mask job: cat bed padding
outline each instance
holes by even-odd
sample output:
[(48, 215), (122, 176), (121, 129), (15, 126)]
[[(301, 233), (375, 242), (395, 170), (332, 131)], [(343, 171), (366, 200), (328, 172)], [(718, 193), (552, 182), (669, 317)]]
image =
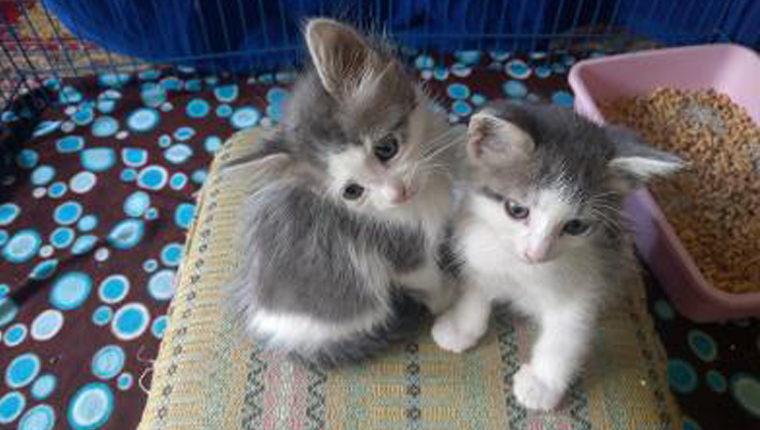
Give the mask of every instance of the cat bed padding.
[(474, 350), (458, 355), (439, 349), (429, 336), (429, 325), (420, 329), (419, 336), (399, 345), (380, 358), (355, 366), (326, 372), (271, 355), (237, 337), (231, 316), (222, 306), (222, 287), (230, 276), (236, 258), (235, 241), (238, 212), (249, 188), (256, 185), (255, 164), (247, 174), (220, 173), (217, 167), (257, 150), (263, 130), (252, 129), (235, 134), (219, 152), (200, 196), (196, 220), (187, 237), (184, 260), (177, 278), (177, 290), (169, 311), (170, 322), (153, 368), (150, 393), (139, 430), (198, 428), (219, 430), (322, 429), (368, 429), (395, 428), (466, 429), (587, 428), (591, 429), (682, 428), (680, 413), (668, 390), (665, 368), (666, 358), (646, 309), (643, 284), (630, 285), (624, 299), (616, 303), (596, 330), (592, 353), (580, 380), (574, 385), (558, 410), (551, 413), (531, 412), (519, 406), (511, 392), (511, 379), (528, 354), (534, 337), (531, 325), (506, 310), (497, 311), (488, 334)]

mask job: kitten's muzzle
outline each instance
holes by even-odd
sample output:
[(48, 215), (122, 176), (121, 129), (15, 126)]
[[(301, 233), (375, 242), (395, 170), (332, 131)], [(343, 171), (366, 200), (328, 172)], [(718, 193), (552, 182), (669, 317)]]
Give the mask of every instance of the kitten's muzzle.
[(522, 258), (529, 264), (538, 264), (543, 263), (548, 261), (552, 258), (551, 251), (551, 244), (547, 244), (545, 243), (540, 243), (536, 246), (530, 246), (525, 249), (522, 254)]
[(523, 259), (526, 263), (531, 264), (539, 264), (544, 262), (548, 260), (549, 259), (544, 256), (532, 254), (528, 251), (525, 251), (522, 256)]
[(393, 181), (386, 184), (382, 187), (381, 191), (386, 199), (391, 203), (395, 205), (401, 204), (407, 201), (411, 198), (413, 194), (408, 187), (404, 185), (401, 181)]

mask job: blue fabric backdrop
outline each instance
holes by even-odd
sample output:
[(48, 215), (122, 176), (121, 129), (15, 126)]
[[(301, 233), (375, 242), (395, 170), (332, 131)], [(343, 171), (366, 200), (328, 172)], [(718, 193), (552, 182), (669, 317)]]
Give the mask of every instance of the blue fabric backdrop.
[[(729, 0), (705, 2), (701, 1), (661, 0), (656, 2), (632, 0), (607, 1), (525, 0), (497, 1), (442, 0), (342, 1), (318, 0), (44, 0), (53, 13), (77, 36), (94, 42), (112, 51), (134, 55), (147, 60), (170, 61), (201, 66), (229, 69), (275, 66), (292, 61), (299, 44), (300, 30), (304, 17), (326, 14), (345, 18), (371, 27), (380, 21), (405, 44), (418, 48), (449, 49), (485, 48), (510, 50), (542, 47), (547, 38), (535, 39), (534, 35), (566, 35), (583, 26), (610, 23), (623, 26), (636, 33), (656, 38), (665, 43), (683, 43), (707, 41), (720, 27), (727, 36), (744, 43), (753, 43), (760, 27), (760, 1), (734, 1), (728, 9)], [(508, 40), (492, 37), (496, 34), (513, 34), (519, 37)]]

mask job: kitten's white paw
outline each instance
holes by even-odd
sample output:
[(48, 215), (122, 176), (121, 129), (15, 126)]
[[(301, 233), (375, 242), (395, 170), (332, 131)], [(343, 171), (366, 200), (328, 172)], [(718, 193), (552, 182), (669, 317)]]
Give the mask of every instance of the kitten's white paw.
[(513, 377), (513, 391), (515, 396), (520, 404), (527, 408), (547, 411), (555, 408), (561, 400), (564, 390), (560, 390), (551, 388), (539, 379), (528, 364), (523, 364), (520, 369)]
[(457, 353), (460, 353), (474, 346), (480, 337), (476, 334), (468, 333), (457, 326), (453, 318), (445, 316), (437, 318), (432, 328), (431, 335), (438, 346), (442, 349)]

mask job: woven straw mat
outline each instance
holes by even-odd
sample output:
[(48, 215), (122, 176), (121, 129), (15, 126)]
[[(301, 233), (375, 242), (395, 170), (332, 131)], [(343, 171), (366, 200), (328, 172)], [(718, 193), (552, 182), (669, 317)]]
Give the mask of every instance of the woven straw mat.
[(511, 392), (511, 377), (529, 354), (534, 332), (530, 324), (504, 311), (496, 312), (490, 331), (477, 348), (461, 355), (440, 350), (429, 337), (429, 327), (423, 327), (418, 337), (396, 347), (383, 357), (356, 366), (327, 372), (271, 356), (236, 336), (231, 319), (221, 305), (223, 284), (229, 278), (236, 254), (234, 244), (237, 211), (253, 181), (251, 175), (220, 175), (214, 166), (252, 152), (257, 146), (263, 131), (252, 129), (235, 134), (219, 153), (199, 199), (195, 223), (187, 239), (184, 261), (178, 275), (176, 294), (169, 312), (170, 322), (153, 370), (150, 393), (139, 430), (211, 429), (220, 430), (330, 429), (335, 430), (416, 429), (484, 430), (549, 429), (681, 429), (681, 416), (668, 390), (664, 367), (666, 359), (645, 306), (642, 283), (630, 287), (628, 296), (611, 310), (596, 330), (592, 353), (581, 378), (570, 390), (559, 410), (551, 413), (531, 412), (519, 406)]

